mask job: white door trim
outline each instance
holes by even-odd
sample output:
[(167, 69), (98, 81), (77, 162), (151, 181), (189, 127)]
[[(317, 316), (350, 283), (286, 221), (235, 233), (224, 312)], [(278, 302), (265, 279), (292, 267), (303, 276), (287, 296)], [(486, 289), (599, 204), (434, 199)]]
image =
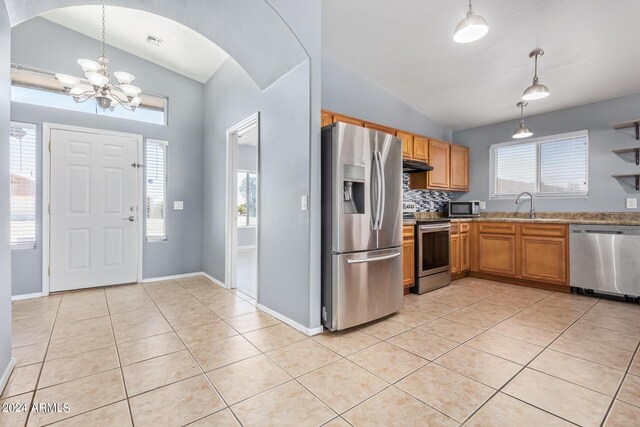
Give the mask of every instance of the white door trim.
[[(42, 125), (42, 159), (43, 164), (42, 197), (42, 296), (49, 296), (50, 288), (49, 266), (50, 262), (50, 214), (48, 208), (50, 200), (51, 170), (51, 158), (49, 148), (52, 130), (63, 130), (133, 138), (137, 140), (138, 148), (137, 153), (138, 159), (138, 163), (142, 163), (143, 155), (143, 145), (144, 139), (142, 135), (119, 132), (101, 129), (89, 128), (44, 122)], [(144, 201), (142, 188), (143, 176), (143, 168), (138, 168), (138, 173), (137, 186), (138, 194), (137, 201), (138, 205), (137, 238), (138, 242), (137, 247), (137, 281), (141, 283), (143, 270), (142, 265), (143, 258), (142, 254), (143, 248), (143, 225)]]
[[(233, 265), (233, 255), (237, 248), (237, 238), (233, 221), (236, 216), (237, 197), (236, 192), (236, 179), (232, 174), (237, 155), (238, 133), (251, 126), (257, 125), (258, 133), (256, 174), (258, 178), (256, 188), (257, 207), (256, 212), (258, 223), (256, 227), (256, 244), (258, 248), (260, 247), (259, 242), (260, 212), (261, 202), (260, 179), (260, 113), (256, 112), (250, 116), (226, 130), (226, 185), (225, 252), (225, 287), (228, 289), (235, 288), (235, 281), (232, 276), (234, 272)], [(259, 248), (256, 255), (256, 265), (259, 267)]]

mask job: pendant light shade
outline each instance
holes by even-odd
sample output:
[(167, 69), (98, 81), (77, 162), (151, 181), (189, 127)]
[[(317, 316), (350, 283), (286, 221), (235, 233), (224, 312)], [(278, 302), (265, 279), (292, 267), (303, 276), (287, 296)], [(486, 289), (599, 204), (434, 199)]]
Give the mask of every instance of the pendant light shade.
[(535, 66), (534, 71), (533, 84), (526, 89), (522, 95), (522, 99), (526, 101), (535, 100), (541, 99), (549, 96), (549, 89), (544, 85), (539, 83), (539, 79), (537, 75), (537, 69), (538, 57), (543, 55), (544, 51), (541, 49), (535, 49), (530, 53), (529, 58), (535, 58)]
[(533, 133), (530, 128), (526, 127), (525, 125), (523, 112), (524, 108), (528, 103), (523, 102), (519, 102), (515, 105), (520, 108), (521, 116), (518, 128), (515, 129), (512, 135), (513, 139), (520, 139), (527, 138), (533, 135)]
[(484, 17), (474, 14), (471, 1), (469, 0), (469, 9), (466, 17), (459, 22), (456, 27), (454, 33), (454, 41), (458, 43), (467, 43), (475, 41), (483, 37), (488, 33), (489, 29), (488, 23)]

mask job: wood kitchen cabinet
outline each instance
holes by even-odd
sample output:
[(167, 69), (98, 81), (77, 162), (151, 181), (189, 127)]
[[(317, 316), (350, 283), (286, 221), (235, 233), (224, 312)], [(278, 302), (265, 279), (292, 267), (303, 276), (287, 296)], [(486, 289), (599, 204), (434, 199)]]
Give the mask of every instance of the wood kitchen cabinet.
[(321, 127), (323, 127), (329, 125), (334, 122), (333, 121), (333, 115), (331, 112), (322, 110), (321, 115)]
[(450, 187), (452, 190), (469, 191), (469, 148), (452, 144), (450, 146)]
[(347, 116), (340, 115), (336, 114), (333, 114), (332, 123), (335, 122), (341, 122), (351, 124), (358, 126), (364, 126), (364, 122), (358, 119)]
[(516, 283), (556, 290), (569, 290), (569, 254), (568, 225), (560, 224), (521, 223), (511, 222), (474, 222), (474, 230), (470, 235), (470, 268), (472, 276), (476, 271), (482, 277), (492, 279), (509, 278), (509, 283)]
[(450, 189), (450, 151), (451, 145), (445, 142), (431, 139), (430, 138), (428, 148), (428, 156), (430, 164), (434, 169), (427, 174), (428, 182), (428, 188), (445, 189)]
[(401, 131), (397, 131), (396, 135), (402, 140), (402, 155), (403, 159), (413, 159), (414, 135)]
[(427, 138), (419, 136), (414, 136), (413, 151), (413, 157), (415, 160), (419, 160), (427, 162), (429, 161), (429, 157), (428, 152), (429, 148), (429, 141)]
[(521, 274), (522, 278), (563, 284), (567, 283), (568, 264), (566, 226), (562, 225), (522, 224), (521, 229)]
[(415, 281), (415, 257), (414, 234), (414, 226), (403, 226), (403, 246), (402, 250), (403, 262), (403, 286), (405, 290), (405, 294), (408, 293), (409, 288), (413, 286)]
[(457, 278), (462, 277), (467, 273), (470, 267), (470, 223), (464, 223), (452, 223), (451, 229), (450, 250), (450, 270), (454, 280)]
[(396, 136), (396, 131), (395, 129), (379, 125), (373, 123), (365, 122), (363, 127), (383, 132), (391, 135)]

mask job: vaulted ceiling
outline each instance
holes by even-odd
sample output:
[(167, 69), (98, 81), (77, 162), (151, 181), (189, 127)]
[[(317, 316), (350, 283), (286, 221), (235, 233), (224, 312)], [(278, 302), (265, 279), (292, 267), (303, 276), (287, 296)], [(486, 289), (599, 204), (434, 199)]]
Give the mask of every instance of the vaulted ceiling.
[(452, 37), (456, 24), (466, 15), (467, 0), (322, 0), (322, 53), (385, 89), (430, 118), (454, 130), (498, 122), (518, 117), (519, 112), (515, 105), (525, 88), (531, 84), (534, 63), (527, 54), (538, 46), (546, 51), (539, 64), (540, 82), (548, 86), (551, 94), (548, 98), (530, 102), (525, 114), (541, 113), (640, 92), (640, 57), (637, 53), (640, 0), (474, 0), (474, 10), (489, 21), (490, 31), (483, 39), (469, 44), (456, 44)]

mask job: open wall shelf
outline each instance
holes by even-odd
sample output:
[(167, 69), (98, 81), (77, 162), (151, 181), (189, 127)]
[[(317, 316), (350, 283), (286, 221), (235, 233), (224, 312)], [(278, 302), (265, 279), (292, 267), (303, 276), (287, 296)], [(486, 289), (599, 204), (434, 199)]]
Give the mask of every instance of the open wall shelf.
[(612, 127), (615, 129), (620, 129), (635, 128), (635, 138), (636, 140), (640, 140), (640, 119), (636, 119), (638, 120), (635, 120), (613, 124)]
[(636, 174), (630, 174), (610, 175), (613, 177), (617, 179), (632, 178), (636, 179), (635, 180), (635, 185), (636, 191), (640, 191), (640, 173)]
[(637, 148), (632, 148), (620, 149), (612, 150), (612, 152), (618, 154), (635, 153), (635, 161), (636, 165), (640, 165), (640, 147), (635, 147)]

